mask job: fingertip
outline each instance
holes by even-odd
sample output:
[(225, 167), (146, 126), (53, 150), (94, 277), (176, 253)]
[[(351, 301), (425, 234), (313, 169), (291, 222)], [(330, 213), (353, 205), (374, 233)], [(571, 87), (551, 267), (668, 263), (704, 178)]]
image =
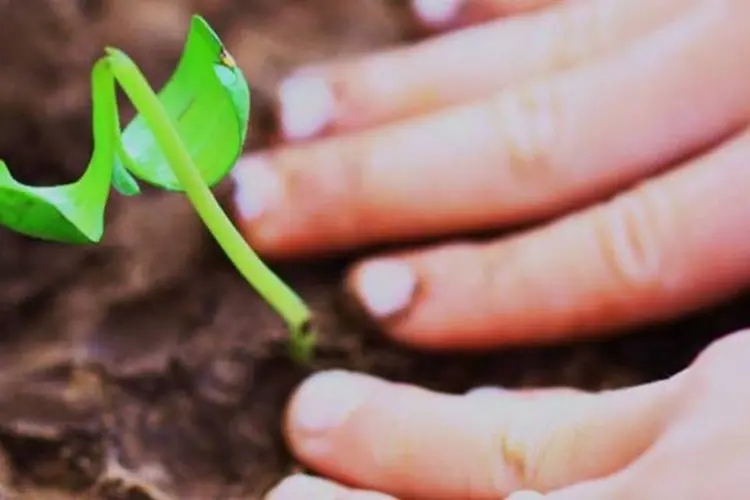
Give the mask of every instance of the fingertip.
[(259, 253), (278, 255), (282, 253), (285, 227), (279, 217), (279, 213), (283, 213), (287, 203), (287, 187), (283, 173), (274, 167), (267, 155), (257, 153), (244, 156), (236, 164), (230, 175), (232, 182), (232, 192), (230, 201), (229, 212), (243, 238)]
[(258, 221), (265, 215), (279, 205), (283, 197), (283, 185), (279, 174), (273, 170), (266, 159), (260, 155), (246, 155), (239, 160), (231, 173), (231, 177), (234, 182), (233, 205), (237, 215), (244, 223), (253, 223)]
[(331, 87), (324, 77), (319, 75), (303, 73), (298, 73), (283, 80), (278, 89), (280, 127), (283, 138), (289, 141), (297, 141), (306, 140), (321, 135), (332, 123), (335, 113), (336, 99)]
[(364, 403), (378, 380), (366, 375), (339, 370), (318, 372), (306, 380), (297, 390), (293, 396), (287, 411), (286, 420), (287, 437), (293, 450), (304, 459), (313, 463), (327, 460), (333, 451), (335, 434)]
[(412, 0), (411, 5), (412, 11), (422, 25), (431, 29), (437, 29), (444, 28), (452, 24), (457, 19), (465, 0)]
[(386, 322), (407, 310), (413, 302), (419, 286), (418, 277), (413, 267), (403, 260), (391, 259), (379, 259), (364, 262), (353, 269), (349, 277), (349, 285), (357, 300), (371, 318), (378, 322)]
[(427, 350), (458, 349), (472, 349), (501, 341), (495, 312), (501, 305), (487, 298), (494, 291), (485, 289), (488, 282), (485, 251), (473, 244), (456, 243), (373, 259), (360, 264), (350, 275), (349, 282), (355, 298), (371, 319), (390, 337), (397, 342)]
[[(473, 327), (474, 317), (464, 317), (460, 303), (467, 300), (467, 295), (475, 292), (464, 286), (465, 280), (456, 266), (457, 261), (451, 248), (437, 248), (431, 250), (373, 258), (360, 263), (351, 270), (347, 278), (347, 286), (352, 296), (365, 315), (387, 335), (395, 341), (424, 349), (439, 349), (455, 347), (460, 344), (463, 331), (461, 325)], [(459, 311), (455, 310), (457, 303)]]

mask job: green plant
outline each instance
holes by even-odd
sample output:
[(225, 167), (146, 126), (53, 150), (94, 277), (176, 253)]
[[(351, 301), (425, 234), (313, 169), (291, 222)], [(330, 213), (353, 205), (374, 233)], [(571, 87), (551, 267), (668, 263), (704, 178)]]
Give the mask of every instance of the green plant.
[[(15, 180), (5, 164), (0, 160), (0, 224), (31, 237), (67, 243), (97, 243), (103, 235), (104, 212), (111, 185), (123, 195), (136, 195), (141, 191), (135, 178), (166, 190), (184, 192), (205, 224), (240, 273), (285, 320), (289, 329), (292, 355), (299, 360), (309, 359), (315, 339), (311, 326), (311, 312), (301, 298), (267, 267), (241, 236), (222, 209), (210, 189), (230, 171), (241, 153), (246, 138), (250, 108), (250, 93), (246, 79), (216, 34), (203, 18), (194, 15), (180, 61), (173, 75), (158, 93), (154, 92), (137, 66), (124, 52), (111, 47), (95, 64), (92, 71), (93, 155), (86, 170), (79, 180), (66, 185), (37, 187), (25, 185)], [(138, 113), (124, 130), (120, 130), (115, 84), (120, 85)]]

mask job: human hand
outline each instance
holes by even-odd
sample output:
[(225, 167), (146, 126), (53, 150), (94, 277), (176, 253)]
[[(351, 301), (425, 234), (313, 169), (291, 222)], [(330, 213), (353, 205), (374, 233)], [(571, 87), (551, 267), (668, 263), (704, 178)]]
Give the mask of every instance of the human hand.
[[(292, 400), (286, 423), (287, 437), (297, 456), (310, 467), (339, 483), (302, 475), (290, 476), (269, 493), (266, 500), (392, 500), (396, 498), (440, 499), (577, 500), (705, 500), (709, 499), (744, 500), (750, 487), (747, 465), (750, 461), (750, 434), (747, 422), (750, 415), (750, 395), (746, 382), (750, 377), (750, 331), (728, 337), (707, 348), (688, 369), (669, 379), (644, 386), (595, 394), (556, 389), (531, 393), (484, 390), (462, 396), (440, 394), (355, 374), (331, 372), (316, 375), (303, 384)], [(547, 492), (545, 496), (520, 492), (526, 489)]]
[[(473, 21), (498, 13), (531, 10), (401, 49), (304, 71), (282, 85), (280, 114), (286, 145), (242, 159), (236, 170), (239, 223), (249, 241), (266, 256), (277, 258), (548, 220), (552, 221), (533, 230), (487, 243), (457, 243), (371, 258), (353, 269), (347, 282), (365, 307), (395, 339), (424, 347), (477, 347), (528, 342), (551, 342), (668, 318), (724, 298), (750, 282), (750, 195), (750, 29), (750, 3), (745, 0), (466, 0)], [(467, 23), (458, 15), (445, 28)]]

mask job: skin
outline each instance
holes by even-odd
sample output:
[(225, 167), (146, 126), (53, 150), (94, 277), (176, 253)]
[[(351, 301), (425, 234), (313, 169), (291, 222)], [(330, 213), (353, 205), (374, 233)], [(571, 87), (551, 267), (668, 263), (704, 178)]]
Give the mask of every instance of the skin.
[[(743, 0), (467, 0), (453, 15), (425, 26), (439, 34), (426, 42), (357, 59), (304, 69), (281, 85), (279, 114), (285, 140), (275, 148), (245, 157), (236, 168), (238, 221), (247, 240), (268, 257), (295, 258), (383, 243), (403, 243), (426, 237), (452, 237), (451, 242), (369, 256), (351, 270), (346, 284), (387, 334), (397, 341), (432, 350), (558, 342), (600, 335), (675, 316), (726, 298), (750, 284), (750, 196), (750, 29), (750, 3)], [(341, 372), (319, 374), (304, 384), (291, 402), (286, 428), (290, 445), (301, 460), (334, 482), (295, 475), (268, 495), (273, 499), (503, 498), (525, 489), (547, 493), (546, 500), (745, 498), (749, 483), (740, 464), (750, 460), (750, 444), (742, 417), (750, 402), (736, 381), (748, 376), (748, 333), (740, 333), (711, 347), (683, 374), (652, 385), (601, 394), (484, 392), (470, 396), (447, 396)], [(460, 240), (466, 232), (527, 226), (532, 228), (484, 242)]]
[[(749, 483), (746, 466), (750, 457), (750, 440), (746, 417), (750, 408), (750, 395), (741, 381), (749, 377), (750, 331), (732, 335), (708, 348), (689, 368), (672, 378), (644, 386), (595, 394), (556, 389), (526, 393), (487, 390), (462, 396), (439, 394), (408, 385), (395, 384), (356, 374), (337, 372), (320, 373), (303, 384), (292, 400), (286, 423), (288, 439), (299, 458), (330, 480), (297, 474), (284, 480), (267, 495), (268, 500), (316, 499), (345, 500), (441, 499), (582, 500), (746, 499)], [(544, 492), (536, 496), (521, 491)]]

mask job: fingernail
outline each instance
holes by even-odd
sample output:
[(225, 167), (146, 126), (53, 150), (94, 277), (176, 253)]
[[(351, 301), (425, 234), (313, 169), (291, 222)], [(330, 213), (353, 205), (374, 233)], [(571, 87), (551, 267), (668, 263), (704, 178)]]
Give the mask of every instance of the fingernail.
[(463, 4), (463, 0), (412, 0), (412, 9), (421, 22), (430, 27), (442, 27), (454, 20), (457, 16)]
[(265, 495), (264, 500), (301, 500), (306, 499), (310, 500), (321, 499), (330, 499), (335, 498), (339, 494), (341, 489), (329, 482), (321, 479), (301, 474), (297, 474), (286, 478)]
[(412, 268), (405, 263), (396, 261), (374, 261), (365, 264), (356, 272), (354, 286), (360, 302), (370, 315), (378, 319), (386, 318), (404, 310), (410, 305), (417, 288), (417, 278)]
[(278, 174), (274, 171), (266, 161), (257, 156), (248, 156), (239, 160), (232, 172), (232, 176), (235, 182), (234, 203), (239, 216), (247, 221), (253, 221), (258, 219), (274, 206), (279, 204), (282, 197), (283, 186)]
[(375, 380), (369, 377), (340, 370), (334, 370), (315, 374), (302, 384), (294, 399), (290, 416), (291, 423), (295, 430), (302, 433), (307, 437), (317, 437), (343, 424), (347, 419), (364, 401), (367, 396), (367, 385)]
[(280, 85), (279, 92), (281, 129), (286, 140), (301, 140), (310, 138), (321, 133), (333, 120), (335, 109), (335, 97), (330, 87), (323, 78), (313, 75), (295, 75), (284, 80)]
[(481, 386), (472, 389), (466, 392), (466, 396), (474, 398), (481, 397), (495, 397), (509, 393), (508, 390), (501, 387), (495, 386)]

